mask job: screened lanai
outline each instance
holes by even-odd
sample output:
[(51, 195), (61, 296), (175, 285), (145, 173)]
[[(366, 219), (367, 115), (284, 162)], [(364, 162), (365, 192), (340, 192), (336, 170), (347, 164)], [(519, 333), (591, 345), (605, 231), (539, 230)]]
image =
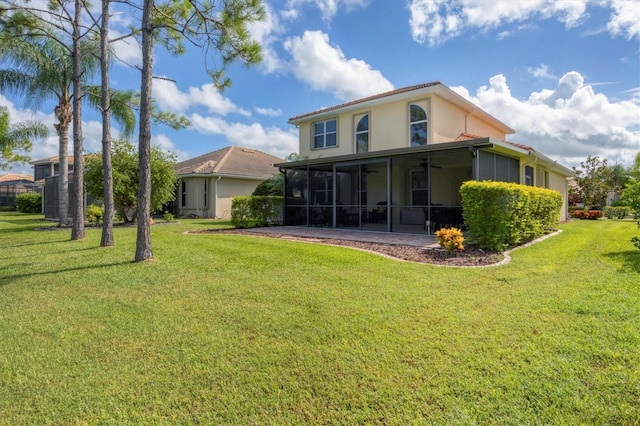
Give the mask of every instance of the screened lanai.
[(519, 162), (517, 158), (491, 151), (493, 145), (487, 138), (473, 142), (458, 142), (321, 159), (308, 160), (279, 164), (280, 169), (285, 175), (285, 197), (284, 224), (288, 226), (314, 226), (414, 233), (433, 233), (442, 227), (463, 227), (462, 204), (459, 189), (463, 182), (473, 179), (485, 179), (520, 182)]

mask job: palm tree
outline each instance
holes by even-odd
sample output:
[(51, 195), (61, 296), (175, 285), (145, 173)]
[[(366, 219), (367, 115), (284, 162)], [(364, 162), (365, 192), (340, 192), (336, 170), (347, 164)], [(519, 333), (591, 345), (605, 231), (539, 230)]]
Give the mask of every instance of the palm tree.
[[(12, 38), (11, 43), (3, 43), (3, 48), (0, 54), (0, 61), (9, 64), (12, 68), (0, 69), (0, 89), (4, 92), (12, 92), (20, 96), (24, 96), (24, 104), (29, 107), (37, 107), (49, 100), (58, 101), (53, 111), (58, 122), (53, 125), (59, 137), (59, 180), (58, 184), (59, 206), (59, 225), (63, 226), (67, 224), (68, 210), (68, 156), (69, 128), (73, 118), (72, 101), (72, 92), (73, 70), (72, 56), (67, 48), (50, 38), (29, 37), (25, 38)], [(86, 55), (83, 64), (83, 78), (86, 82), (92, 75), (96, 67), (97, 62), (94, 57)]]
[[(0, 52), (0, 61), (13, 67), (0, 69), (0, 91), (11, 92), (24, 97), (24, 105), (37, 107), (49, 100), (57, 101), (54, 111), (57, 121), (54, 126), (59, 138), (59, 178), (58, 185), (59, 207), (59, 223), (62, 227), (67, 224), (68, 214), (68, 154), (69, 130), (73, 117), (73, 59), (69, 48), (51, 37), (13, 37), (10, 43), (5, 42)], [(89, 103), (94, 106), (100, 105), (100, 86), (87, 85), (99, 66), (99, 45), (93, 41), (82, 43), (82, 61), (80, 69), (80, 83)], [(121, 124), (125, 135), (131, 135), (135, 125), (135, 116), (131, 106), (134, 96), (134, 92), (122, 92), (119, 98), (121, 102), (113, 103), (110, 111), (115, 119)], [(78, 194), (82, 194), (83, 188), (76, 188)]]
[(48, 131), (46, 127), (43, 123), (30, 121), (21, 123), (16, 123), (12, 126), (10, 125), (9, 114), (6, 107), (0, 107), (0, 169), (5, 169), (9, 167), (14, 163), (23, 163), (29, 160), (29, 157), (16, 153), (17, 150), (30, 151), (32, 144), (31, 139), (44, 138), (48, 136)]

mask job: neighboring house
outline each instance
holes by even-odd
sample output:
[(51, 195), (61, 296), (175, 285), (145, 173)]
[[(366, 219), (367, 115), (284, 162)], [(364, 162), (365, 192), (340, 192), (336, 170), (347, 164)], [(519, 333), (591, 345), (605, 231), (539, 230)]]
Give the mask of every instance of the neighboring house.
[(279, 170), (273, 165), (284, 160), (254, 149), (235, 147), (231, 146), (191, 159), (178, 163), (176, 169), (179, 179), (174, 210), (180, 217), (193, 216), (215, 218), (230, 218), (231, 212), (231, 202), (233, 197), (251, 195), (258, 184), (276, 175)]
[[(58, 203), (59, 156), (55, 156), (33, 161), (28, 164), (34, 165), (34, 180), (37, 187), (42, 196), (42, 212), (45, 216), (45, 219), (56, 220), (59, 214)], [(68, 179), (69, 197), (69, 204), (71, 201), (71, 197), (73, 193), (72, 175), (70, 174)], [(72, 174), (74, 160), (72, 156), (68, 156), (68, 171)]]
[(18, 194), (36, 191), (33, 179), (30, 175), (22, 174), (5, 174), (0, 176), (0, 206), (7, 207), (15, 207), (15, 199)]
[(561, 220), (567, 217), (567, 179), (573, 175), (572, 171), (527, 146), (506, 141), (506, 136), (515, 133), (512, 129), (439, 82), (435, 82), (399, 89), (291, 118), (288, 122), (299, 127), (299, 156), (305, 160), (276, 164), (285, 172), (285, 225), (345, 227), (385, 231), (431, 233), (444, 226), (461, 226), (463, 222), (460, 187), (466, 180), (488, 180), (514, 182), (557, 190), (563, 197)]

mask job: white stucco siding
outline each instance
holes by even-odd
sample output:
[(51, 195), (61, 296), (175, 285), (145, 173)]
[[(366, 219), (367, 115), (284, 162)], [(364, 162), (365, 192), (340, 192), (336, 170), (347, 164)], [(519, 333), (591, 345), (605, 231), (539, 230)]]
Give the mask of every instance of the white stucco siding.
[(565, 177), (553, 172), (549, 172), (549, 189), (555, 190), (559, 192), (562, 196), (563, 200), (563, 204), (561, 208), (560, 217), (560, 221), (565, 221), (569, 218), (567, 217), (568, 205), (567, 206), (568, 199), (568, 189), (566, 177)]
[[(499, 140), (505, 140), (505, 132), (474, 114), (459, 107), (435, 94), (424, 96), (403, 99), (371, 106), (365, 106), (361, 109), (352, 109), (340, 114), (339, 110), (334, 113), (321, 114), (299, 124), (299, 154), (302, 159), (324, 158), (355, 153), (355, 130), (358, 120), (365, 114), (369, 113), (369, 151), (376, 151), (408, 147), (411, 146), (409, 127), (410, 123), (410, 105), (418, 105), (426, 111), (428, 122), (428, 144), (454, 141), (461, 133), (468, 133), (484, 137), (489, 137)], [(337, 119), (337, 146), (317, 149), (313, 148), (313, 133), (314, 123), (332, 119)]]
[(215, 209), (217, 218), (228, 219), (231, 217), (231, 206), (233, 197), (240, 196), (250, 196), (261, 181), (262, 180), (233, 179), (235, 178), (222, 177), (217, 183), (217, 190), (218, 190)]

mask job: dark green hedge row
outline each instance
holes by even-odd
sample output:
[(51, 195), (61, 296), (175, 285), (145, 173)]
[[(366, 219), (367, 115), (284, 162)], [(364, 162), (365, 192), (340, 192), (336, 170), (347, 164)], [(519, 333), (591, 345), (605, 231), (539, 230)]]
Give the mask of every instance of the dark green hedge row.
[(17, 195), (15, 199), (16, 206), (16, 210), (20, 212), (27, 213), (40, 213), (42, 208), (41, 205), (41, 194), (34, 192), (28, 192), (26, 193), (22, 193)]
[(279, 196), (241, 196), (232, 198), (231, 215), (231, 222), (234, 227), (239, 228), (243, 228), (260, 227), (281, 224), (282, 220), (283, 202), (283, 197)]
[(557, 191), (511, 183), (487, 181), (467, 181), (462, 186), (460, 190), (462, 197), (464, 222), (472, 238), (482, 249), (494, 251), (502, 250), (506, 247), (537, 238), (550, 230), (559, 222), (562, 197)]

